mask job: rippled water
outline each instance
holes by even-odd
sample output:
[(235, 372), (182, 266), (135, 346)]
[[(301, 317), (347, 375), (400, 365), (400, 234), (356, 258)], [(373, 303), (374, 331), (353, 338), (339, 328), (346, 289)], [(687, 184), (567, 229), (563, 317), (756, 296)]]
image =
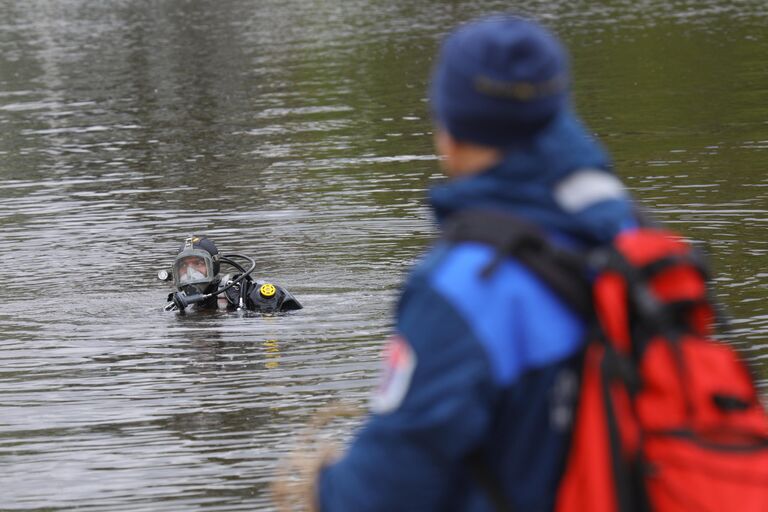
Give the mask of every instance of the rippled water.
[[(278, 461), (316, 410), (333, 401), (363, 406), (376, 373), (380, 343), (390, 329), (392, 307), (405, 272), (435, 233), (423, 200), (425, 189), (438, 178), (424, 91), (437, 40), (454, 24), (478, 14), (510, 7), (507, 2), (228, 1), (0, 1), (0, 245), (2, 293), (0, 308), (0, 483), (4, 510), (269, 510), (267, 484)], [(661, 217), (711, 248), (722, 297), (734, 315), (734, 338), (757, 366), (763, 387), (768, 386), (767, 225), (768, 71), (765, 66), (767, 9), (761, 1), (530, 2), (527, 9), (553, 26), (572, 47), (578, 110), (613, 153), (620, 173), (644, 204), (657, 208)], [(268, 318), (235, 312), (183, 317), (161, 311), (168, 288), (153, 278), (190, 232), (206, 232), (223, 251), (252, 254), (260, 274), (287, 286), (306, 306), (301, 312)], [(355, 420), (336, 426), (339, 437), (349, 434)]]

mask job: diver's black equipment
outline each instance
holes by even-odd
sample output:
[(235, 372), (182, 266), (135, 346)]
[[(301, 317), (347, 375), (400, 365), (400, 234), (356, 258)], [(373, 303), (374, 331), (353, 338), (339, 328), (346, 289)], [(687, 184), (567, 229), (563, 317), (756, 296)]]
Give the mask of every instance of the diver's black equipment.
[(183, 291), (179, 292), (172, 293), (172, 300), (165, 308), (166, 311), (175, 308), (182, 312), (189, 305), (198, 303), (206, 300), (209, 296), (193, 292), (189, 294)]
[[(173, 263), (170, 277), (175, 285), (175, 291), (169, 295), (165, 310), (178, 310), (183, 314), (187, 306), (196, 304), (200, 308), (218, 308), (226, 305), (227, 309), (248, 310), (264, 313), (272, 313), (299, 309), (303, 306), (286, 290), (278, 285), (255, 280), (250, 277), (255, 268), (255, 262), (252, 258), (239, 254), (221, 255), (215, 244), (205, 236), (193, 235), (185, 240), (184, 244), (179, 250)], [(240, 273), (219, 275), (221, 263), (229, 264)], [(160, 271), (157, 276), (161, 280), (169, 280), (168, 271)], [(235, 258), (247, 260), (251, 265), (248, 269), (233, 259)]]
[(228, 291), (224, 294), (230, 306), (240, 309), (270, 314), (302, 309), (302, 305), (289, 291), (279, 285), (264, 281), (248, 279)]
[[(246, 294), (249, 286), (240, 286), (240, 293), (236, 302), (238, 308), (243, 309), (246, 305)], [(236, 262), (226, 257), (222, 257), (222, 261), (231, 265), (238, 269), (241, 272), (245, 273), (247, 271)]]
[[(223, 287), (213, 292), (203, 293), (194, 286), (197, 282), (193, 282), (188, 285), (183, 285), (183, 289), (176, 291), (169, 296), (170, 302), (165, 306), (164, 310), (169, 311), (175, 308), (182, 312), (187, 306), (205, 301), (226, 291), (249, 277), (251, 273), (255, 270), (256, 264), (255, 260), (247, 256), (238, 254), (229, 254), (216, 259), (229, 264), (241, 271), (242, 273)], [(239, 264), (233, 261), (231, 258), (242, 258), (246, 260), (250, 263), (250, 268), (246, 270)], [(174, 264), (174, 282), (179, 284), (180, 280), (176, 275), (178, 265)], [(196, 256), (191, 252), (197, 250), (193, 249), (192, 251), (188, 251), (192, 256)]]
[(248, 292), (246, 301), (248, 308), (257, 311), (264, 313), (270, 313), (288, 311), (302, 309), (302, 305), (293, 296), (290, 292), (279, 286), (266, 282), (255, 282)]

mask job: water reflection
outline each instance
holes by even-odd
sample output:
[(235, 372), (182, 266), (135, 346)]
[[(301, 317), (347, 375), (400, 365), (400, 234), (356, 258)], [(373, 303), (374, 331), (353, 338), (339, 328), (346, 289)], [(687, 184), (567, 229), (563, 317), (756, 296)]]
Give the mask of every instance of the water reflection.
[[(265, 489), (275, 464), (312, 413), (333, 399), (364, 406), (378, 366), (379, 345), (390, 330), (391, 311), (403, 274), (435, 233), (423, 193), (438, 178), (424, 91), (438, 37), (456, 23), (483, 12), (508, 9), (508, 2), (337, 2), (171, 2), (0, 1), (0, 247), (3, 294), (0, 308), (0, 455), (7, 470), (0, 475), (5, 507), (17, 509), (84, 508), (107, 510), (269, 509)], [(718, 275), (719, 294), (732, 311), (735, 341), (750, 353), (768, 387), (768, 274), (764, 270), (767, 181), (764, 169), (766, 102), (764, 1), (585, 1), (535, 2), (526, 7), (549, 23), (572, 45), (578, 109), (614, 154), (618, 169), (641, 200), (689, 236), (707, 241)], [(168, 284), (156, 282), (154, 272), (172, 260), (182, 237), (202, 231), (228, 250), (256, 256), (256, 277), (273, 279), (289, 288), (306, 308), (294, 314), (264, 318), (237, 312), (182, 317), (162, 312)], [(343, 440), (355, 423), (349, 420), (330, 434)]]

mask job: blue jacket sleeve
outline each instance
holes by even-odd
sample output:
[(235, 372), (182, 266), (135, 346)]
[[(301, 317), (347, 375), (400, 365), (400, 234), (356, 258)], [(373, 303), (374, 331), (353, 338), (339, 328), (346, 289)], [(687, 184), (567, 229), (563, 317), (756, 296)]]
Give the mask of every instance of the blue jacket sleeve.
[(408, 388), (399, 406), (390, 412), (371, 415), (343, 458), (322, 471), (318, 484), (318, 497), (323, 512), (417, 510), (423, 512), (447, 509), (452, 487), (457, 485), (465, 469), (464, 458), (477, 447), (489, 428), (493, 403), (497, 396), (487, 358), (469, 327), (455, 309), (423, 280), (416, 279), (407, 287), (399, 306), (397, 331), (411, 347), (415, 356), (415, 364)]

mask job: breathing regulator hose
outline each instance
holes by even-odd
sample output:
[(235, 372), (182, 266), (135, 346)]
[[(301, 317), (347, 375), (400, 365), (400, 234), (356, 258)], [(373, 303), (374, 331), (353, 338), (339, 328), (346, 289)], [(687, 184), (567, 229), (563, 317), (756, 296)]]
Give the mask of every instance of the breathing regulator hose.
[[(248, 278), (255, 269), (256, 263), (253, 258), (239, 254), (230, 254), (228, 255), (222, 255), (220, 261), (228, 264), (234, 267), (242, 273), (235, 279), (231, 281), (224, 287), (213, 292), (205, 294), (197, 293), (192, 293), (188, 294), (183, 291), (178, 291), (172, 294), (172, 300), (164, 308), (167, 312), (176, 308), (182, 313), (187, 306), (201, 302), (218, 295), (228, 290), (237, 284)], [(241, 258), (247, 260), (250, 264), (250, 268), (246, 270), (238, 263), (231, 258)], [(240, 304), (241, 308), (243, 304), (243, 295), (241, 292)]]

